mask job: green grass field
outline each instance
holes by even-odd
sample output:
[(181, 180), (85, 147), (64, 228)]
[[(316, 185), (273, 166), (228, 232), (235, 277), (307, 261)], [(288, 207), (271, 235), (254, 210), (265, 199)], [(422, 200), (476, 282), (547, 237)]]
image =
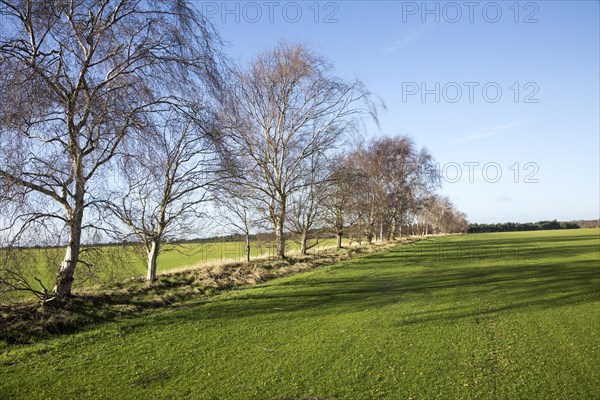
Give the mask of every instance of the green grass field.
[(600, 399), (600, 230), (582, 230), (467, 235), (435, 238), (258, 285), (228, 292), (176, 308), (107, 324), (30, 345), (4, 347), (0, 356), (0, 398), (45, 399), (370, 399)]

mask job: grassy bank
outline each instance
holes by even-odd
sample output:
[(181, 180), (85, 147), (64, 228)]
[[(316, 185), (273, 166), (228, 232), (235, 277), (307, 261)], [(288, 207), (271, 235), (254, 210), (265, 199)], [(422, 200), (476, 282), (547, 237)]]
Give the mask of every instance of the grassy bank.
[[(93, 248), (84, 248), (81, 257), (85, 263), (80, 264), (74, 274), (74, 288), (79, 289), (102, 284), (112, 284), (130, 279), (143, 277), (147, 274), (145, 256), (141, 248), (128, 245), (106, 245)], [(245, 258), (245, 245), (241, 242), (208, 242), (200, 243), (165, 244), (158, 258), (158, 273), (167, 273), (177, 270), (194, 269), (207, 264), (242, 262)], [(30, 248), (18, 250), (24, 275), (34, 289), (41, 290), (43, 285), (48, 289), (52, 288), (58, 268), (64, 255), (64, 248)], [(256, 260), (275, 259), (275, 243), (254, 240), (251, 244), (251, 259)], [(309, 252), (317, 255), (335, 245), (335, 239), (326, 239), (308, 244), (314, 245)], [(10, 300), (20, 299), (29, 295), (21, 292), (14, 292), (0, 297), (0, 305)], [(287, 253), (295, 257), (299, 251), (299, 244), (289, 239), (286, 243)], [(40, 284), (35, 280), (40, 278)], [(349, 244), (345, 239), (344, 244)]]

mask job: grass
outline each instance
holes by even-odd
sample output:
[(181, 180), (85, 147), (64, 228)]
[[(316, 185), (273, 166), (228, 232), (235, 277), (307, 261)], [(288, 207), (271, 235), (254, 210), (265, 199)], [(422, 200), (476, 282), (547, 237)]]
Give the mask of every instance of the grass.
[(437, 238), (286, 277), (189, 302), (185, 306), (109, 323), (77, 333), (21, 346), (5, 346), (0, 357), (0, 398), (191, 399), (398, 399), (466, 398), (587, 399), (600, 398), (600, 234), (596, 228), (586, 230), (485, 234)]

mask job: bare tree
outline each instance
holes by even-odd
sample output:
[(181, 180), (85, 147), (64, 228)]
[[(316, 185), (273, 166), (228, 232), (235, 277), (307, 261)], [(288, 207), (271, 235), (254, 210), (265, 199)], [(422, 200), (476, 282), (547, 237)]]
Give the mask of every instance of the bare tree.
[(356, 223), (362, 227), (368, 243), (379, 236), (379, 240), (386, 238), (393, 239), (407, 214), (436, 188), (439, 182), (432, 158), (426, 150), (417, 151), (412, 140), (406, 137), (385, 137), (376, 139), (365, 145), (361, 144), (358, 148), (348, 155), (348, 170), (352, 170), (352, 187), (348, 187), (348, 193), (352, 193), (355, 199), (346, 202), (354, 207), (354, 211), (358, 219)]
[(383, 174), (382, 165), (382, 161), (371, 147), (365, 147), (361, 145), (354, 152), (349, 155), (351, 164), (354, 169), (354, 189), (352, 192), (355, 197), (353, 203), (357, 217), (357, 224), (363, 229), (363, 235), (369, 244), (376, 238), (376, 233), (377, 223), (380, 219), (380, 214), (383, 202), (383, 182), (386, 178)]
[(350, 158), (339, 155), (332, 160), (327, 181), (322, 198), (322, 210), (323, 218), (328, 226), (333, 230), (336, 236), (336, 246), (339, 250), (342, 246), (342, 240), (348, 229), (356, 223), (357, 217), (355, 201), (357, 197), (354, 189), (357, 181), (356, 172), (351, 163)]
[(218, 208), (221, 212), (219, 218), (224, 224), (224, 228), (240, 234), (244, 237), (244, 251), (246, 264), (251, 262), (251, 237), (252, 229), (261, 222), (257, 210), (257, 198), (255, 194), (245, 186), (241, 180), (231, 173), (231, 171), (226, 171), (229, 175), (222, 178), (215, 193), (214, 200)]
[(125, 136), (135, 130), (142, 130), (151, 123), (150, 114), (163, 104), (183, 95), (193, 96), (198, 90), (199, 82), (214, 87), (219, 81), (216, 45), (219, 40), (206, 21), (184, 1), (88, 0), (68, 1), (0, 0), (4, 28), (0, 33), (0, 182), (3, 190), (20, 192), (31, 201), (36, 201), (41, 205), (35, 215), (19, 215), (8, 224), (26, 229), (28, 225), (44, 220), (64, 226), (66, 231), (66, 252), (57, 274), (53, 292), (58, 298), (71, 296), (74, 271), (80, 259), (82, 232), (88, 226), (86, 210), (95, 204), (94, 191), (100, 184), (97, 178), (115, 154)]
[(146, 256), (147, 268), (147, 281), (156, 281), (157, 261), (163, 243), (185, 236), (196, 231), (202, 219), (202, 205), (211, 200), (210, 191), (214, 186), (221, 166), (214, 143), (220, 141), (208, 122), (203, 123), (198, 113), (185, 113), (179, 108), (171, 107), (157, 114), (152, 117), (152, 125), (148, 125), (141, 138), (130, 137), (133, 148), (121, 156), (119, 169), (121, 173), (115, 184), (113, 198), (120, 198), (120, 201), (106, 200), (108, 208), (128, 230), (135, 240), (143, 244)]
[(305, 256), (309, 249), (318, 245), (318, 240), (310, 246), (308, 242), (310, 231), (320, 227), (323, 220), (323, 201), (326, 194), (325, 188), (328, 182), (328, 171), (324, 155), (317, 149), (315, 149), (305, 164), (302, 176), (303, 182), (300, 189), (295, 192), (292, 196), (290, 227), (290, 231), (296, 235), (300, 244), (300, 253)]
[(423, 196), (429, 196), (439, 185), (439, 177), (432, 157), (426, 149), (417, 150), (412, 140), (407, 137), (384, 138), (379, 145), (385, 149), (386, 166), (386, 174), (389, 178), (385, 183), (385, 204), (382, 212), (384, 223), (388, 228), (388, 236), (393, 239), (396, 234), (400, 229), (404, 216), (411, 211)]
[(435, 194), (427, 198), (427, 206), (422, 208), (419, 216), (423, 222), (427, 227), (431, 227), (432, 231), (436, 233), (455, 233), (466, 232), (468, 225), (465, 214), (457, 210), (450, 200), (446, 197)]
[(316, 152), (334, 148), (343, 133), (355, 126), (358, 117), (364, 114), (376, 116), (370, 94), (359, 81), (348, 82), (334, 76), (330, 65), (321, 57), (312, 53), (306, 46), (281, 44), (273, 50), (259, 55), (247, 70), (238, 69), (235, 73), (235, 83), (225, 117), (229, 135), (230, 151), (244, 159), (249, 167), (244, 173), (244, 184), (261, 194), (261, 202), (276, 236), (278, 257), (285, 257), (285, 228), (290, 196), (303, 187), (306, 181), (303, 177), (303, 165)]

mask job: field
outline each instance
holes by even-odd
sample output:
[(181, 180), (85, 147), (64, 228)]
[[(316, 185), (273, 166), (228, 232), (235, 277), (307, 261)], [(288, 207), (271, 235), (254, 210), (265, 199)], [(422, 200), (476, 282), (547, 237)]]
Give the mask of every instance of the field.
[[(130, 246), (101, 246), (93, 249), (84, 249), (82, 258), (88, 265), (80, 265), (75, 273), (75, 288), (83, 288), (93, 285), (124, 280), (130, 277), (146, 275), (145, 255), (143, 249)], [(165, 272), (195, 267), (201, 264), (219, 263), (244, 260), (245, 254), (244, 242), (208, 242), (202, 243), (165, 244), (159, 256), (157, 264), (159, 274)], [(64, 248), (22, 249), (21, 251), (30, 267), (26, 275), (35, 289), (39, 289), (40, 285), (33, 278), (40, 278), (45, 287), (51, 289), (53, 285), (57, 270), (64, 255)], [(273, 258), (276, 254), (274, 243), (262, 241), (251, 241), (251, 258)], [(309, 251), (313, 253), (335, 245), (335, 239), (322, 239), (317, 243), (309, 240), (309, 245), (315, 245)], [(288, 239), (286, 243), (286, 250), (288, 254), (296, 254), (300, 250), (297, 242)], [(27, 297), (24, 292), (11, 293), (10, 299)], [(0, 305), (3, 300), (0, 296)], [(347, 244), (346, 240), (342, 243)]]
[(484, 399), (600, 399), (600, 230), (594, 229), (577, 230), (467, 235), (434, 238), (254, 286), (230, 291), (180, 307), (103, 325), (30, 345), (4, 347), (0, 356), (0, 398), (47, 399), (91, 398), (96, 399), (429, 399), (479, 398)]

